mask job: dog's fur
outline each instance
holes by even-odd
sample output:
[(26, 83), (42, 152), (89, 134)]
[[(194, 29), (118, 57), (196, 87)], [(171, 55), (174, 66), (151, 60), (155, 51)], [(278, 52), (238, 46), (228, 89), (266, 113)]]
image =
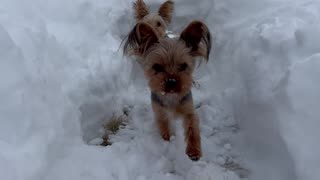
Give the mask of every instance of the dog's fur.
[(147, 6), (144, 2), (143, 0), (135, 0), (137, 1), (133, 3), (133, 8), (134, 10), (136, 23), (140, 23), (141, 22), (147, 23), (154, 28), (160, 37), (164, 37), (165, 36), (168, 25), (171, 23), (174, 5), (173, 1), (169, 0), (163, 3), (156, 14), (151, 14), (148, 7)]
[(206, 25), (199, 21), (192, 21), (182, 32), (179, 38), (174, 39), (166, 38), (162, 38), (150, 24), (143, 22), (137, 23), (129, 34), (124, 47), (124, 53), (128, 55), (131, 48), (136, 49), (135, 55), (142, 59), (141, 63), (151, 91), (151, 98), (155, 119), (160, 131), (161, 135), (164, 140), (169, 140), (170, 136), (169, 123), (170, 119), (180, 117), (183, 119), (183, 124), (185, 132), (185, 139), (187, 144), (186, 153), (192, 160), (197, 160), (202, 156), (200, 135), (199, 132), (199, 121), (194, 109), (191, 90), (193, 80), (192, 75), (198, 57), (202, 57), (208, 60), (211, 47), (211, 38), (210, 33)]

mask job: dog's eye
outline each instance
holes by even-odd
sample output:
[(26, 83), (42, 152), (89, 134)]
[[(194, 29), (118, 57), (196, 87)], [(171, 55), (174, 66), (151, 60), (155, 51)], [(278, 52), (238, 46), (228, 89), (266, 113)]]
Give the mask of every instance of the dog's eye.
[(160, 72), (164, 72), (165, 70), (163, 66), (159, 64), (154, 64), (152, 67), (152, 68), (156, 73)]
[(161, 22), (158, 21), (157, 24), (158, 28), (159, 27), (161, 26)]
[(182, 63), (179, 67), (179, 71), (184, 71), (188, 68), (188, 64), (186, 63)]

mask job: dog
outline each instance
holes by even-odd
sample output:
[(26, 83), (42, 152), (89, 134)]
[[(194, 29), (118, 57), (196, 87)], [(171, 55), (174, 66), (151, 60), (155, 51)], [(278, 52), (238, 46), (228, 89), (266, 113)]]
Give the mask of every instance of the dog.
[(163, 3), (160, 7), (157, 14), (150, 14), (149, 9), (146, 5), (143, 0), (137, 0), (137, 1), (133, 3), (133, 7), (135, 16), (136, 23), (144, 22), (147, 23), (154, 28), (160, 37), (164, 37), (166, 34), (167, 28), (171, 22), (173, 13), (174, 5), (173, 1), (169, 0)]
[(201, 141), (199, 129), (199, 120), (194, 108), (191, 89), (193, 80), (192, 75), (200, 56), (208, 62), (211, 46), (211, 36), (208, 28), (202, 21), (192, 21), (182, 32), (178, 38), (163, 38), (158, 34), (156, 29), (148, 23), (142, 22), (137, 23), (131, 31), (126, 39), (123, 51), (124, 55), (131, 55), (130, 49), (136, 49), (134, 55), (142, 59), (141, 64), (151, 92), (151, 102), (155, 120), (161, 135), (164, 140), (169, 141), (171, 133), (169, 126), (170, 120), (174, 118), (179, 118), (183, 119), (183, 123), (186, 146), (185, 152), (191, 160), (196, 161), (200, 159), (202, 155), (201, 146)]

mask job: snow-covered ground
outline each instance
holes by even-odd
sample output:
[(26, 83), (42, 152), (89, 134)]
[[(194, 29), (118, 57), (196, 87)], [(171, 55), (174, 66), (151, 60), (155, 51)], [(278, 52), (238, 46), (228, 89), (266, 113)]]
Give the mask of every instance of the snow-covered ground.
[[(214, 47), (210, 62), (198, 68), (195, 78), (201, 86), (194, 89), (194, 97), (201, 122), (201, 131), (203, 150), (203, 158), (197, 162), (192, 162), (184, 153), (185, 146), (180, 122), (176, 122), (176, 135), (167, 143), (161, 139), (153, 122), (148, 90), (139, 67), (129, 59), (123, 57), (119, 48), (122, 39), (133, 25), (131, 0), (53, 0), (49, 1), (35, 0), (0, 0), (0, 180), (7, 180), (161, 180), (165, 179), (172, 180), (237, 180), (241, 179), (260, 180), (320, 180), (320, 146), (317, 139), (320, 135), (320, 116), (318, 112), (320, 105), (320, 51), (320, 2), (316, 0), (200, 0), (195, 4), (195, 0), (176, 0), (174, 21), (170, 29), (178, 32), (193, 19), (200, 19), (207, 23), (214, 37)], [(130, 115), (127, 125), (111, 138), (113, 145), (105, 147), (95, 145), (103, 135), (103, 125), (114, 115), (121, 115), (124, 110)], [(147, 3), (157, 7), (161, 0), (148, 0)]]

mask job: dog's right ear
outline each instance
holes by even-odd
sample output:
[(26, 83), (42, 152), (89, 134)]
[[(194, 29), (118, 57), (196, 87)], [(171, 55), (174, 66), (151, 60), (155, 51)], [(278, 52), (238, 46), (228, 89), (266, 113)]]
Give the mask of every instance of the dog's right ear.
[(146, 23), (140, 22), (142, 23), (137, 23), (129, 34), (125, 42), (123, 52), (126, 55), (132, 55), (143, 56), (146, 51), (147, 50), (153, 45), (158, 42), (159, 38), (157, 33), (156, 32), (151, 26)]
[(146, 5), (143, 0), (137, 0), (137, 1), (133, 3), (133, 7), (135, 15), (136, 22), (137, 21), (138, 21), (142, 20), (145, 16), (149, 14), (149, 10), (147, 6)]

